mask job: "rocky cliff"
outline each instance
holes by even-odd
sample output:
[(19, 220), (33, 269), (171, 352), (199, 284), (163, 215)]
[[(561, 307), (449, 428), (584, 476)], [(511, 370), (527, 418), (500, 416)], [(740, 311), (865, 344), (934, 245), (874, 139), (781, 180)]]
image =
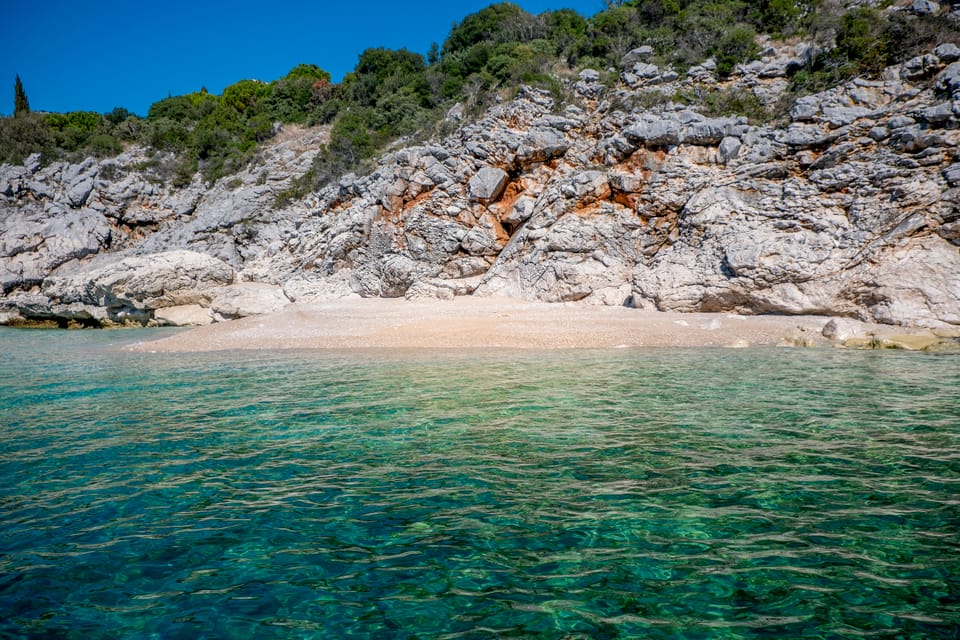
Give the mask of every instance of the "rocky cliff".
[(0, 170), (0, 322), (55, 320), (61, 324), (200, 323), (266, 312), (288, 303), (351, 295), (397, 297), (505, 296), (685, 311), (839, 315), (886, 323), (936, 326), (960, 324), (960, 48), (949, 44), (888, 70), (880, 80), (857, 79), (831, 91), (799, 99), (779, 125), (750, 123), (745, 117), (707, 117), (697, 106), (674, 103), (674, 96), (744, 95), (773, 109), (787, 88), (786, 73), (810, 53), (809, 46), (768, 45), (763, 60), (739, 68), (730, 81), (719, 83), (709, 62), (682, 76), (648, 62), (646, 49), (633, 50), (610, 80), (589, 69), (567, 83), (570, 98), (561, 106), (549, 93), (528, 88), (437, 143), (400, 149), (382, 157), (369, 176), (349, 176), (288, 206), (274, 208), (276, 195), (307, 170), (325, 136), (323, 130), (286, 131), (244, 172), (207, 188), (200, 182), (174, 190), (151, 175), (165, 159), (136, 148), (114, 159), (41, 167), (35, 158)]

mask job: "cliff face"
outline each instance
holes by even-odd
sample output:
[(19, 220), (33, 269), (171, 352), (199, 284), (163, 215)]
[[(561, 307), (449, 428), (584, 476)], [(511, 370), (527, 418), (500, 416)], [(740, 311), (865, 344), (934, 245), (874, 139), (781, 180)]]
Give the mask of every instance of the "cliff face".
[(351, 176), (281, 210), (271, 208), (276, 195), (308, 168), (323, 132), (310, 131), (267, 147), (251, 168), (206, 190), (199, 182), (178, 191), (151, 182), (142, 167), (162, 161), (135, 149), (113, 160), (40, 168), (35, 161), (0, 170), (0, 321), (49, 318), (86, 322), (202, 322), (268, 311), (290, 300), (307, 301), (347, 295), (429, 297), (508, 295), (521, 298), (690, 311), (845, 315), (892, 324), (960, 325), (960, 49), (950, 44), (886, 72), (882, 81), (859, 80), (796, 102), (788, 126), (753, 126), (744, 117), (710, 118), (667, 99), (679, 93), (737, 92), (773, 106), (786, 88), (785, 72), (807, 49), (777, 46), (721, 87), (706, 64), (682, 78), (646, 62), (643, 49), (630, 53), (615, 88), (608, 88), (589, 70), (569, 85), (572, 105), (558, 110), (549, 93), (528, 89), (436, 144), (406, 148), (384, 156), (370, 176)]

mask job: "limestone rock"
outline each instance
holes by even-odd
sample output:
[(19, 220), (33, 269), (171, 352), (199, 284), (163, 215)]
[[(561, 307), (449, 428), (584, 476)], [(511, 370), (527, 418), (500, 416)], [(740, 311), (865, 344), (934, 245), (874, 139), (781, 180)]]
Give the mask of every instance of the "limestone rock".
[(920, 335), (910, 334), (885, 336), (872, 342), (877, 342), (876, 347), (887, 349), (896, 349), (908, 351), (935, 351), (945, 343), (938, 336), (931, 334), (925, 335)]
[(469, 190), (471, 198), (484, 204), (488, 204), (499, 198), (505, 188), (508, 178), (507, 173), (501, 169), (494, 167), (483, 167), (469, 180)]
[(26, 320), (20, 312), (14, 309), (10, 310), (4, 309), (0, 309), (0, 326), (16, 326), (25, 324)]
[(949, 185), (953, 187), (960, 187), (960, 162), (955, 162), (947, 167), (943, 172), (944, 177)]
[(41, 153), (33, 153), (28, 156), (25, 160), (23, 165), (27, 172), (30, 174), (36, 173), (40, 168), (41, 166)]
[(425, 282), (417, 282), (406, 291), (405, 299), (410, 300), (452, 300), (455, 296), (454, 291), (449, 288)]
[[(543, 162), (563, 155), (570, 148), (570, 144), (562, 134), (554, 129), (542, 128), (536, 128), (529, 132), (517, 152), (516, 160), (521, 164), (525, 165), (535, 162)], [(489, 190), (489, 186), (493, 186), (500, 178), (496, 176), (483, 176), (483, 180), (490, 183), (479, 187), (478, 193), (498, 193), (494, 198), (475, 196), (479, 201), (489, 202), (499, 197), (498, 189)], [(471, 193), (474, 193), (473, 183), (471, 183)], [(505, 180), (507, 175), (501, 171)], [(498, 186), (501, 191), (504, 185)]]
[(847, 318), (831, 318), (824, 326), (821, 332), (824, 337), (835, 342), (842, 343), (854, 338), (859, 339), (865, 338), (867, 334), (863, 324), (857, 321)]
[(159, 324), (165, 326), (201, 326), (210, 324), (214, 321), (209, 309), (197, 304), (190, 304), (156, 309), (153, 314), (154, 320)]
[(800, 122), (811, 121), (816, 115), (820, 113), (820, 103), (817, 96), (805, 96), (798, 99), (791, 110), (790, 115), (792, 120)]
[(625, 55), (621, 61), (622, 68), (631, 68), (637, 63), (650, 58), (654, 53), (653, 47), (648, 45), (644, 45), (631, 50)]
[(292, 277), (283, 284), (283, 293), (289, 301), (300, 303), (310, 303), (331, 301), (349, 297), (356, 296), (350, 285), (350, 270), (342, 270), (330, 276), (324, 276), (311, 271)]
[(280, 286), (263, 283), (242, 282), (219, 288), (211, 292), (210, 310), (221, 319), (233, 319), (273, 313), (281, 310), (290, 302)]
[(587, 68), (581, 71), (578, 76), (581, 81), (592, 83), (600, 81), (600, 74), (596, 70)]
[(950, 97), (955, 100), (960, 99), (960, 62), (953, 62), (937, 76), (936, 89), (944, 95)]
[(699, 65), (695, 65), (688, 70), (688, 78), (692, 81), (702, 83), (712, 82), (716, 80), (716, 63), (711, 57)]
[(921, 79), (930, 76), (938, 70), (940, 63), (939, 57), (933, 54), (925, 54), (925, 55), (914, 57), (903, 64), (903, 70), (902, 74), (905, 78), (914, 79)]
[(934, 53), (941, 62), (948, 64), (957, 60), (960, 60), (960, 47), (953, 43), (944, 43), (935, 48)]
[(151, 310), (160, 308), (208, 302), (212, 288), (232, 282), (234, 275), (233, 270), (223, 262), (207, 255), (183, 250), (141, 257), (130, 257), (92, 268), (81, 265), (49, 277), (43, 283), (43, 294), (56, 304), (79, 303), (106, 308), (112, 317), (122, 317), (125, 312)]
[(719, 151), (723, 162), (726, 163), (736, 158), (739, 154), (742, 144), (739, 138), (728, 136), (723, 138), (719, 146)]
[(938, 13), (940, 8), (938, 3), (931, 0), (914, 0), (910, 7), (910, 11), (919, 15), (928, 15)]
[(681, 139), (682, 126), (678, 121), (670, 119), (649, 120), (645, 119), (625, 129), (623, 133), (629, 140), (642, 145), (657, 147), (676, 145), (680, 143)]
[(11, 212), (0, 216), (0, 293), (37, 285), (54, 269), (72, 260), (77, 260), (96, 253), (109, 246), (112, 236), (112, 230), (107, 220), (100, 214), (90, 209), (72, 210), (50, 207), (40, 211), (23, 213)]
[(83, 206), (93, 189), (94, 185), (93, 177), (85, 176), (71, 185), (67, 192), (67, 198), (71, 205), (75, 207), (79, 207)]
[(960, 272), (960, 255), (955, 247), (937, 236), (915, 239), (899, 250), (889, 250), (889, 256), (872, 271), (866, 283), (871, 291), (869, 311), (872, 318), (887, 324), (898, 324), (902, 318), (910, 317), (912, 323), (920, 326), (935, 327), (945, 324), (960, 325), (960, 280), (954, 276)]
[(595, 100), (601, 97), (605, 92), (606, 88), (600, 81), (600, 76), (599, 72), (593, 69), (584, 69), (578, 75), (579, 80), (574, 86), (574, 90), (581, 96), (590, 100)]

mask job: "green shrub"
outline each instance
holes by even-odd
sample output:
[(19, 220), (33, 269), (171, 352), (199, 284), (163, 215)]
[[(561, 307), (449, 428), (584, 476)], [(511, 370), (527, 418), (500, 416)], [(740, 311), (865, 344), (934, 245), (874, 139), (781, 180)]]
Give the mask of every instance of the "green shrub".
[(579, 42), (578, 55), (584, 57), (588, 56), (605, 60), (610, 64), (618, 64), (626, 53), (641, 43), (643, 36), (642, 27), (637, 11), (630, 7), (623, 6), (613, 8), (598, 14), (589, 22), (586, 34)]
[(119, 165), (112, 163), (105, 163), (100, 165), (98, 174), (101, 179), (109, 181), (117, 180), (123, 177), (125, 173), (123, 169)]
[(455, 25), (443, 44), (441, 56), (445, 57), (466, 50), (480, 43), (491, 44), (518, 40), (522, 25), (529, 23), (530, 15), (512, 3), (505, 2), (490, 6), (466, 17), (459, 23)]
[(246, 120), (243, 136), (243, 141), (248, 144), (240, 145), (248, 150), (257, 144), (266, 141), (274, 135), (273, 123), (265, 114), (258, 114)]
[(553, 43), (555, 55), (563, 57), (570, 64), (576, 64), (576, 45), (586, 37), (587, 25), (587, 20), (571, 9), (561, 9), (556, 11), (548, 12), (545, 15), (546, 29), (546, 41)]
[(185, 123), (168, 117), (149, 118), (143, 133), (143, 139), (145, 143), (156, 149), (176, 152), (186, 149), (190, 136), (190, 131)]
[(235, 111), (239, 114), (243, 114), (247, 111), (255, 108), (258, 101), (269, 93), (269, 86), (262, 82), (255, 80), (242, 80), (225, 88), (221, 98), (221, 103), (226, 107)]
[(759, 47), (756, 43), (756, 33), (751, 27), (744, 25), (738, 25), (725, 34), (710, 52), (716, 60), (717, 70), (719, 78), (726, 78), (731, 74), (737, 64), (749, 62), (759, 55)]
[(154, 103), (150, 106), (147, 117), (148, 120), (153, 121), (161, 119), (167, 119), (172, 121), (187, 122), (194, 121), (200, 118), (192, 101), (186, 96), (177, 96), (167, 98)]
[(260, 99), (260, 110), (262, 114), (270, 119), (285, 122), (306, 122), (313, 110), (313, 88), (317, 81), (304, 77), (292, 78), (294, 79), (285, 78), (272, 83), (269, 94)]
[(879, 73), (892, 61), (890, 53), (890, 43), (885, 32), (883, 16), (876, 9), (857, 8), (842, 16), (840, 27), (836, 37), (836, 48), (842, 59), (852, 63), (854, 70), (874, 74)]
[(100, 127), (104, 120), (103, 116), (97, 113), (88, 111), (74, 111), (66, 113), (51, 113), (46, 115), (46, 121), (49, 126), (56, 131), (62, 131), (70, 127), (72, 127), (84, 133), (91, 133), (95, 131)]
[(800, 22), (804, 15), (813, 9), (813, 2), (790, 0), (759, 0), (752, 3), (748, 16), (752, 24), (760, 31), (773, 34), (785, 34), (793, 32), (800, 28)]
[(288, 187), (276, 195), (273, 204), (274, 208), (281, 208), (298, 199), (305, 197), (320, 182), (317, 178), (317, 165), (320, 164), (315, 158), (311, 168), (303, 175), (290, 181)]
[(628, 4), (636, 9), (641, 22), (646, 25), (654, 25), (668, 22), (673, 23), (683, 19), (683, 5), (690, 4), (687, 2), (679, 2), (676, 0), (636, 0)]
[(673, 100), (678, 103), (698, 107), (701, 113), (709, 117), (736, 116), (746, 116), (752, 123), (759, 124), (770, 121), (774, 114), (768, 110), (756, 95), (748, 89), (742, 88), (718, 89), (709, 89), (697, 88), (692, 90), (679, 92), (673, 96)]
[(22, 113), (15, 117), (0, 117), (0, 163), (21, 164), (25, 158), (33, 153), (40, 152), (43, 163), (52, 160), (56, 153), (56, 146), (53, 132), (42, 114), (32, 113)]
[(354, 165), (357, 161), (371, 156), (375, 149), (375, 142), (367, 123), (371, 118), (369, 114), (357, 110), (342, 114), (335, 123), (331, 131), (331, 146), (335, 148), (344, 159), (348, 167)]
[(131, 118), (135, 118), (137, 116), (124, 108), (120, 107), (116, 107), (108, 113), (104, 114), (104, 118), (111, 126), (115, 126)]
[(118, 154), (123, 151), (123, 146), (121, 142), (111, 135), (107, 134), (94, 134), (86, 140), (85, 149), (97, 157), (110, 157)]
[(183, 154), (177, 162), (174, 169), (172, 179), (172, 186), (180, 188), (185, 187), (190, 185), (198, 167), (198, 163), (196, 157), (191, 154)]

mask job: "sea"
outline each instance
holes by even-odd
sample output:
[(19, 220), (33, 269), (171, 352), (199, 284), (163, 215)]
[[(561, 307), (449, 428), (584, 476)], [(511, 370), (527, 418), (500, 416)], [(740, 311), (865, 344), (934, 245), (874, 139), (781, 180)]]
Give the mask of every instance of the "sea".
[(821, 348), (399, 351), (239, 351), (196, 354), (134, 353), (123, 345), (168, 335), (170, 330), (0, 331), (0, 638), (672, 638), (960, 638), (960, 356)]

